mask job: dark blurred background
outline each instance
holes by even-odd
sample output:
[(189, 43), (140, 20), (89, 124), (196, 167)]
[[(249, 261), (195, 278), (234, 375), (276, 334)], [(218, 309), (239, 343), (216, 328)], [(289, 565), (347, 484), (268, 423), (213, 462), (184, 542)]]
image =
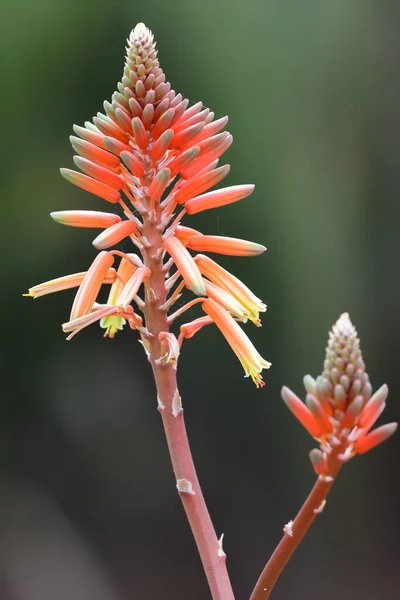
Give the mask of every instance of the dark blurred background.
[[(114, 341), (104, 340), (97, 325), (67, 343), (59, 325), (68, 319), (72, 291), (31, 302), (20, 295), (35, 283), (87, 268), (94, 256), (91, 231), (62, 228), (48, 218), (49, 211), (72, 208), (107, 209), (102, 201), (70, 185), (59, 175), (59, 166), (72, 167), (72, 151), (68, 139), (73, 126), (93, 116), (115, 89), (123, 70), (125, 39), (136, 23), (142, 20), (155, 32), (162, 66), (174, 88), (193, 101), (201, 100), (220, 117), (228, 113), (235, 142), (226, 157), (232, 168), (227, 184), (256, 182), (253, 197), (218, 212), (210, 211), (190, 222), (204, 231), (252, 239), (269, 246), (262, 258), (222, 260), (269, 305), (261, 330), (247, 329), (262, 354), (273, 363), (264, 389), (257, 391), (216, 329), (207, 328), (186, 344), (180, 362), (180, 383), (188, 429), (204, 492), (218, 533), (225, 532), (225, 551), (238, 600), (247, 598), (266, 560), (280, 538), (283, 525), (294, 516), (315, 479), (307, 455), (314, 444), (279, 399), (282, 383), (302, 394), (302, 375), (321, 373), (328, 330), (341, 313), (348, 310), (361, 338), (364, 357), (374, 388), (387, 381), (391, 391), (383, 422), (399, 419), (399, 310), (400, 78), (398, 70), (400, 45), (400, 5), (397, 0), (308, 0), (282, 2), (278, 0), (127, 1), (123, 0), (1, 0), (0, 73), (2, 92), (1, 197), (2, 201), (0, 407), (0, 600), (57, 600), (206, 599), (210, 593), (175, 489), (149, 367), (134, 334), (124, 330)], [(398, 476), (399, 436), (351, 463), (342, 472), (323, 513), (283, 575), (272, 597), (279, 599), (393, 600), (399, 596), (400, 486)]]

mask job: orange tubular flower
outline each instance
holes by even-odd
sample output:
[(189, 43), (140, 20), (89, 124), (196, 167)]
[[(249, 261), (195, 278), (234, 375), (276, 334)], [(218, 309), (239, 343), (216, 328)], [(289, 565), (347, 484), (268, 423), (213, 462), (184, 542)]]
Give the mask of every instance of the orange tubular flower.
[(125, 237), (132, 235), (137, 232), (137, 227), (134, 221), (130, 220), (126, 220), (117, 223), (108, 228), (95, 238), (93, 242), (93, 246), (99, 250), (103, 250), (110, 247), (115, 245), (122, 241)]
[(362, 356), (356, 330), (350, 320), (349, 315), (346, 313), (341, 315), (330, 333), (323, 373), (315, 381), (309, 374), (303, 379), (307, 393), (305, 405), (289, 388), (283, 387), (282, 398), (291, 411), (311, 435), (320, 441), (321, 450), (313, 450), (310, 456), (313, 468), (317, 474), (329, 477), (329, 468), (335, 460), (344, 461), (348, 460), (356, 454), (363, 454), (381, 443), (393, 434), (397, 427), (397, 423), (390, 423), (369, 432), (383, 411), (388, 391), (385, 384), (372, 395), (372, 389)]
[[(207, 235), (179, 221), (186, 214), (195, 216), (199, 212), (238, 202), (253, 193), (254, 185), (235, 185), (213, 190), (229, 173), (230, 165), (218, 165), (219, 159), (232, 143), (232, 136), (224, 130), (228, 117), (217, 118), (200, 101), (189, 107), (189, 101), (171, 89), (159, 64), (152, 33), (140, 23), (129, 36), (123, 76), (109, 102), (104, 102), (104, 110), (83, 126), (74, 125), (70, 140), (76, 155), (72, 158), (78, 171), (62, 168), (61, 173), (69, 182), (117, 206), (118, 211), (68, 210), (50, 213), (55, 222), (74, 227), (103, 229), (92, 243), (100, 252), (87, 271), (50, 281), (30, 289), (28, 294), (35, 297), (78, 286), (69, 321), (63, 329), (73, 335), (92, 322), (99, 321), (107, 337), (112, 338), (126, 323), (139, 330), (144, 347), (149, 350), (151, 338), (161, 340), (149, 323), (164, 323), (165, 330), (188, 309), (204, 300), (204, 309), (211, 315), (182, 326), (179, 343), (192, 336), (211, 320), (219, 326), (240, 359), (247, 375), (251, 375), (257, 385), (261, 385), (260, 370), (269, 366), (260, 356), (235, 321), (260, 323), (260, 315), (267, 307), (243, 283), (204, 255), (193, 256), (193, 251), (210, 252), (233, 256), (257, 256), (265, 251), (265, 247), (254, 242), (226, 237)], [(169, 313), (185, 287), (199, 297), (188, 302), (173, 312)], [(96, 304), (102, 284), (112, 284), (106, 304)], [(127, 254), (127, 243), (132, 244), (136, 254)], [(146, 289), (142, 299), (137, 295), (141, 284)], [(115, 261), (120, 261), (117, 271), (111, 267)], [(122, 242), (125, 252), (117, 248)], [(160, 311), (155, 319), (153, 312)]]
[(82, 281), (75, 297), (71, 312), (70, 319), (71, 321), (88, 313), (89, 313), (93, 306), (105, 277), (114, 261), (114, 256), (104, 251), (99, 254), (93, 262)]
[[(30, 296), (34, 298), (38, 298), (45, 295), (69, 289), (80, 286), (87, 273), (88, 272), (81, 272), (57, 278), (43, 283), (30, 288), (26, 296)], [(103, 284), (112, 284), (116, 281), (117, 273), (114, 268), (110, 268), (103, 279)]]
[(204, 283), (200, 272), (195, 262), (192, 257), (177, 237), (169, 237), (164, 242), (164, 246), (167, 251), (172, 257), (186, 284), (192, 291), (198, 295), (205, 295), (206, 291)]
[[(201, 273), (210, 280), (228, 292), (237, 299), (242, 306), (248, 311), (249, 317), (256, 325), (260, 325), (259, 312), (265, 312), (267, 308), (265, 304), (251, 292), (251, 290), (237, 278), (207, 256), (199, 254), (195, 257), (195, 261), (198, 266)], [(192, 234), (184, 232), (188, 239), (194, 235)]]
[(203, 304), (203, 309), (214, 322), (226, 339), (241, 363), (244, 369), (246, 378), (250, 375), (257, 387), (262, 387), (264, 383), (260, 374), (263, 369), (269, 369), (271, 364), (262, 358), (241, 328), (225, 309), (216, 302), (209, 298)]
[(210, 252), (234, 256), (256, 256), (261, 254), (266, 251), (266, 248), (260, 244), (244, 240), (220, 236), (208, 235), (203, 235), (199, 236), (194, 236), (188, 240), (188, 247), (193, 250), (204, 252)]
[(85, 228), (107, 228), (120, 222), (121, 218), (115, 214), (96, 211), (82, 210), (77, 210), (75, 211), (71, 210), (69, 211), (60, 211), (49, 213), (53, 220), (61, 224), (69, 226)]
[[(234, 186), (213, 191), (188, 200), (185, 206), (186, 210), (189, 214), (195, 214), (202, 211), (223, 206), (240, 200), (246, 197), (252, 193), (254, 189), (254, 185), (240, 185), (238, 186)], [(212, 181), (212, 177), (208, 178)], [(192, 189), (196, 189), (194, 185)]]

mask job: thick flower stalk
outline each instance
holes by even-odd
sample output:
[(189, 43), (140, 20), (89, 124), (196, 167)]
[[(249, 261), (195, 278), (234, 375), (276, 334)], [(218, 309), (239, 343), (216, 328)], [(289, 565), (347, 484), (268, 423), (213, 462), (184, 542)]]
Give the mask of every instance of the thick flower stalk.
[(328, 493), (341, 467), (357, 454), (363, 454), (371, 450), (391, 436), (397, 430), (397, 423), (391, 423), (372, 429), (384, 409), (388, 392), (387, 386), (383, 385), (372, 395), (372, 389), (362, 356), (356, 330), (351, 322), (348, 314), (344, 312), (330, 331), (323, 372), (316, 380), (309, 375), (304, 377), (304, 384), (306, 391), (305, 403), (287, 387), (282, 388), (282, 397), (287, 406), (307, 431), (318, 442), (319, 447), (310, 451), (311, 464), (318, 477), (317, 481), (296, 518), (285, 525), (283, 537), (261, 575), (250, 600), (267, 600), (280, 574), (317, 515), (323, 511)]
[[(126, 325), (138, 333), (153, 370), (157, 386), (159, 410), (162, 416), (179, 491), (195, 537), (214, 598), (230, 600), (233, 596), (225, 567), (225, 555), (214, 531), (197, 479), (184, 427), (182, 405), (176, 384), (176, 366), (183, 341), (194, 336), (204, 325), (215, 323), (241, 362), (246, 376), (250, 376), (258, 387), (263, 385), (261, 372), (270, 365), (257, 351), (238, 323), (249, 321), (260, 326), (260, 315), (267, 307), (242, 282), (203, 253), (211, 253), (235, 256), (257, 256), (266, 250), (261, 244), (234, 238), (204, 234), (180, 223), (186, 213), (194, 218), (197, 213), (243, 200), (253, 192), (254, 185), (237, 185), (209, 191), (225, 178), (230, 169), (229, 165), (219, 166), (219, 159), (232, 143), (232, 136), (224, 130), (228, 117), (216, 119), (214, 114), (200, 102), (192, 105), (172, 89), (159, 65), (152, 33), (142, 24), (138, 24), (129, 37), (123, 76), (109, 102), (104, 102), (104, 113), (100, 112), (83, 126), (74, 126), (75, 135), (69, 138), (76, 153), (73, 159), (78, 170), (61, 169), (62, 174), (68, 181), (108, 202), (111, 212), (68, 210), (54, 212), (51, 216), (57, 222), (68, 226), (100, 229), (92, 243), (100, 252), (86, 271), (58, 278), (31, 288), (28, 295), (35, 297), (71, 288), (77, 288), (69, 320), (62, 326), (70, 338), (90, 324), (98, 322), (110, 339)], [(175, 321), (197, 303), (204, 316), (182, 324), (177, 338), (170, 330)], [(100, 301), (99, 296), (104, 285), (111, 285), (106, 302)], [(185, 290), (195, 296), (175, 307)], [(132, 244), (132, 251), (126, 250), (128, 239)], [(124, 252), (117, 247), (123, 241)]]

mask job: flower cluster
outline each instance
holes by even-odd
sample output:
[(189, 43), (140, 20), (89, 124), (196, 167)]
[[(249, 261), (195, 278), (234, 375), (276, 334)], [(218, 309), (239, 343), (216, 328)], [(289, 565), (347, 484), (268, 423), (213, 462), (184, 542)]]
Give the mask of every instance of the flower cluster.
[(372, 396), (372, 389), (362, 356), (356, 330), (350, 320), (348, 313), (341, 315), (330, 333), (322, 375), (315, 380), (308, 374), (303, 380), (307, 392), (305, 405), (288, 387), (283, 387), (282, 396), (285, 403), (314, 439), (319, 441), (321, 449), (313, 449), (309, 454), (315, 472), (322, 477), (330, 478), (331, 474), (330, 469), (334, 461), (345, 462), (357, 454), (362, 454), (370, 450), (391, 436), (396, 431), (397, 423), (389, 423), (370, 431), (383, 411), (388, 392), (387, 385), (382, 385)]
[[(102, 229), (92, 243), (100, 251), (87, 271), (62, 277), (31, 288), (28, 295), (35, 297), (70, 288), (78, 288), (68, 322), (62, 327), (71, 336), (97, 320), (110, 338), (126, 324), (139, 331), (145, 348), (150, 337), (167, 330), (172, 322), (194, 304), (200, 303), (206, 315), (181, 326), (179, 342), (191, 337), (206, 324), (214, 322), (223, 334), (243, 365), (246, 375), (250, 375), (258, 386), (263, 384), (261, 370), (270, 366), (258, 353), (237, 322), (251, 321), (260, 326), (259, 314), (267, 307), (239, 280), (203, 253), (214, 253), (235, 256), (256, 256), (266, 251), (263, 245), (239, 239), (205, 234), (180, 224), (182, 217), (242, 200), (252, 193), (254, 185), (239, 185), (208, 191), (227, 176), (230, 165), (218, 166), (219, 159), (232, 143), (232, 135), (223, 131), (228, 117), (219, 119), (199, 102), (192, 106), (172, 89), (159, 65), (152, 33), (141, 23), (130, 34), (122, 79), (110, 102), (104, 102), (104, 113), (99, 113), (83, 127), (74, 126), (75, 135), (69, 139), (77, 155), (72, 159), (80, 171), (61, 169), (62, 175), (73, 184), (98, 196), (114, 206), (119, 206), (121, 214), (83, 210), (58, 211), (50, 214), (55, 221), (67, 226)], [(185, 287), (197, 297), (168, 316), (168, 311), (180, 297)], [(137, 249), (132, 254), (113, 248), (128, 237)], [(97, 301), (103, 284), (112, 284), (105, 304)], [(153, 317), (155, 309), (167, 315), (164, 322)], [(139, 291), (144, 285), (145, 299), (140, 298)]]

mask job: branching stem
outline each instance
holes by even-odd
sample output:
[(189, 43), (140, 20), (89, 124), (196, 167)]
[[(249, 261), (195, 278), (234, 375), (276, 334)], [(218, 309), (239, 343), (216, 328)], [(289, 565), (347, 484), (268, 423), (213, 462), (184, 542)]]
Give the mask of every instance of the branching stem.
[(306, 500), (294, 520), (287, 529), (260, 576), (249, 600), (267, 600), (270, 596), (275, 584), (283, 570), (315, 519), (322, 511), (328, 494), (343, 463), (337, 458), (343, 449), (341, 445), (333, 450), (331, 455), (328, 460), (328, 477), (323, 478), (319, 476)]

